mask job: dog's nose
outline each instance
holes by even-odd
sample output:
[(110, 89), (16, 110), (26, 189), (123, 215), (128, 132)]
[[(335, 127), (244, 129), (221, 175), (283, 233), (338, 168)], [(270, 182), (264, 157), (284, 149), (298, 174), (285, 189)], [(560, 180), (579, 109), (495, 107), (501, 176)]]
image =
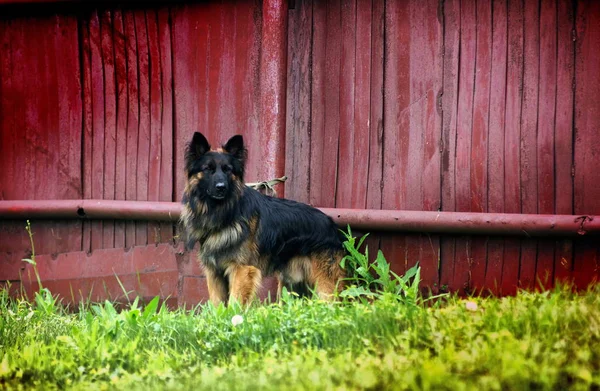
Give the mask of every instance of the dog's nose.
[(226, 183), (220, 182), (216, 184), (215, 187), (216, 190), (221, 191), (225, 190), (226, 185), (224, 184)]

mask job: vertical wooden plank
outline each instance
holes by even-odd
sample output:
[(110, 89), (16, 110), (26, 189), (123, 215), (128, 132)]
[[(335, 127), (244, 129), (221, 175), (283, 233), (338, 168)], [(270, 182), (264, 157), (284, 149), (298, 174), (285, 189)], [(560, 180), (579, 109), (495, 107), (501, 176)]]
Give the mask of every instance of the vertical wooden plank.
[[(59, 108), (58, 113), (58, 128), (54, 131), (58, 132), (60, 151), (58, 161), (54, 163), (59, 167), (59, 192), (56, 196), (60, 199), (82, 199), (82, 163), (81, 159), (82, 133), (82, 117), (83, 113), (81, 76), (80, 62), (78, 20), (73, 16), (56, 16), (58, 30), (55, 39), (56, 56), (54, 58), (57, 70), (57, 87)], [(61, 251), (79, 251), (82, 247), (82, 222), (78, 221), (60, 222), (59, 242)]]
[[(92, 100), (91, 96), (92, 92), (91, 61), (91, 46), (89, 32), (89, 19), (83, 18), (81, 23), (82, 55), (83, 59), (82, 63), (83, 67), (82, 71), (83, 75), (83, 150), (82, 156), (83, 162), (83, 198), (88, 199), (92, 199), (92, 185), (91, 181), (92, 173), (92, 104)], [(91, 221), (83, 221), (82, 251), (91, 252)]]
[(222, 68), (224, 60), (224, 48), (226, 45), (223, 41), (225, 37), (224, 26), (223, 4), (216, 4), (211, 12), (212, 17), (209, 21), (210, 36), (208, 43), (209, 52), (207, 60), (208, 76), (206, 83), (208, 91), (207, 110), (208, 119), (205, 134), (213, 147), (218, 147), (222, 141), (219, 136), (221, 131), (224, 127), (220, 121), (223, 110), (220, 108), (230, 103), (220, 101), (220, 96), (222, 92), (221, 86), (226, 83), (222, 78), (223, 73)]
[[(218, 120), (214, 141), (224, 144), (228, 138), (240, 132), (237, 121), (236, 92), (236, 88), (234, 88), (237, 64), (237, 58), (235, 50), (238, 30), (237, 27), (237, 4), (233, 2), (222, 2), (219, 7), (221, 9), (220, 28), (219, 26), (220, 36), (219, 43), (220, 51), (216, 53), (220, 60), (219, 73), (217, 84), (213, 84), (217, 92), (217, 101), (219, 104), (214, 107)], [(247, 165), (247, 179), (259, 179), (251, 174), (249, 169), (254, 162)]]
[[(16, 112), (18, 108), (17, 101), (14, 97), (18, 87), (18, 73), (14, 62), (17, 50), (15, 41), (16, 29), (12, 21), (1, 19), (0, 24), (0, 162), (2, 169), (0, 173), (0, 200), (8, 200), (16, 198), (15, 194), (16, 180), (19, 171), (16, 165), (20, 138), (22, 133), (13, 132), (17, 123)], [(0, 261), (3, 266), (1, 272), (3, 279), (18, 279), (18, 272), (22, 263), (19, 259), (24, 257), (24, 247), (18, 248), (24, 236), (20, 231), (24, 230), (21, 224), (2, 221), (0, 225), (0, 235), (4, 238), (0, 242)]]
[(342, 48), (341, 0), (333, 0), (326, 3), (326, 13), (327, 33), (325, 43), (326, 47), (325, 70), (325, 85), (324, 130), (324, 143), (322, 163), (322, 184), (330, 184), (322, 186), (319, 206), (328, 207), (334, 207), (337, 193), (337, 183), (340, 127), (340, 79)]
[[(408, 171), (410, 124), (409, 112), (410, 100), (410, 48), (411, 24), (409, 3), (387, 2), (385, 11), (384, 94), (384, 156), (385, 162), (383, 170), (382, 209), (405, 209), (409, 207), (407, 199), (407, 180), (406, 175)], [(390, 236), (384, 235), (381, 241), (381, 250), (387, 255), (393, 270), (400, 275), (406, 270), (408, 259), (406, 237), (399, 235)], [(414, 262), (412, 253), (410, 262)]]
[[(173, 124), (173, 93), (172, 56), (170, 21), (170, 13), (168, 8), (162, 8), (158, 10), (158, 33), (160, 56), (160, 64), (162, 71), (161, 85), (162, 97), (161, 130), (161, 155), (160, 178), (161, 178), (159, 196), (159, 201), (173, 201), (173, 187), (174, 183), (173, 172), (173, 143), (174, 139)], [(173, 240), (173, 224), (166, 222), (160, 223), (161, 239), (162, 242), (168, 242)]]
[(311, 108), (310, 166), (311, 167), (310, 178), (311, 185), (309, 191), (309, 203), (312, 205), (321, 205), (321, 193), (323, 181), (323, 164), (324, 142), (325, 125), (324, 121), (325, 117), (325, 82), (326, 78), (325, 67), (325, 59), (327, 51), (326, 44), (326, 37), (327, 31), (325, 2), (317, 1), (313, 1), (312, 5), (313, 9), (313, 45), (311, 57), (312, 71)]
[[(33, 142), (35, 149), (34, 161), (36, 174), (34, 199), (55, 199), (59, 193), (58, 182), (58, 157), (56, 153), (60, 148), (58, 140), (58, 111), (59, 105), (57, 93), (58, 89), (56, 76), (57, 70), (55, 58), (56, 52), (52, 50), (57, 32), (55, 20), (50, 17), (36, 18), (37, 32), (30, 35), (37, 43), (29, 45), (37, 62), (36, 83), (36, 92), (38, 103), (30, 109), (36, 111), (38, 121), (34, 130), (35, 137), (29, 142)], [(39, 222), (43, 228), (38, 232), (38, 253), (55, 254), (60, 250), (58, 244), (61, 233), (56, 222), (52, 221)]]
[[(470, 183), (471, 171), (471, 154), (473, 115), (473, 104), (475, 75), (477, 10), (475, 0), (461, 1), (460, 23), (461, 27), (458, 85), (458, 101), (456, 125), (456, 157), (455, 163), (456, 211), (469, 211), (471, 207), (471, 187)], [(452, 281), (449, 285), (450, 290), (461, 293), (468, 292), (470, 288), (470, 265), (472, 257), (471, 248), (471, 237), (458, 237), (456, 241), (454, 275)]]
[(576, 78), (575, 85), (575, 190), (575, 214), (600, 214), (600, 205), (597, 201), (600, 197), (600, 143), (600, 82), (600, 52), (598, 48), (600, 41), (600, 3), (593, 1), (582, 1), (577, 2), (577, 12), (576, 27), (577, 31), (575, 65)]
[(383, 137), (384, 127), (383, 120), (384, 94), (383, 90), (384, 70), (384, 53), (385, 5), (383, 0), (372, 0), (371, 56), (370, 105), (370, 112), (368, 177), (366, 201), (366, 208), (377, 209), (381, 209), (383, 180)]
[[(521, 124), (520, 119), (521, 113), (524, 47), (523, 38), (523, 5), (521, 1), (510, 0), (508, 4), (508, 46), (506, 92), (505, 131), (504, 142), (504, 206), (507, 213), (521, 213), (520, 176), (520, 152)], [(510, 295), (516, 292), (519, 276), (520, 254), (520, 239), (511, 238), (505, 240), (501, 293)]]
[[(100, 23), (97, 11), (93, 11), (89, 23), (91, 58), (91, 66), (92, 130), (92, 164), (91, 181), (92, 189), (91, 194), (93, 199), (102, 199), (104, 191), (104, 151), (105, 131), (104, 126), (105, 122), (104, 117), (105, 113), (104, 98), (104, 76), (102, 59)], [(91, 221), (91, 250), (103, 248), (103, 236), (102, 221)]]
[[(118, 9), (113, 12), (113, 33), (114, 49), (115, 71), (116, 95), (116, 133), (115, 186), (115, 200), (126, 200), (127, 176), (127, 134), (128, 98), (127, 67), (127, 51), (125, 41), (125, 34), (123, 16), (122, 10)], [(115, 221), (114, 244), (114, 248), (125, 248), (126, 244), (125, 235), (125, 231), (126, 223), (123, 220)]]
[[(162, 151), (162, 137), (161, 132), (163, 103), (162, 100), (162, 84), (161, 86), (162, 73), (159, 48), (158, 27), (158, 16), (156, 10), (148, 9), (146, 12), (146, 23), (148, 35), (149, 55), (149, 84), (150, 100), (149, 104), (150, 118), (150, 132), (148, 184), (148, 201), (159, 201), (160, 187), (163, 180), (160, 175), (161, 173)], [(161, 236), (158, 222), (148, 222), (148, 243), (160, 243)]]
[[(137, 186), (136, 193), (138, 201), (148, 201), (149, 162), (150, 142), (150, 81), (149, 56), (148, 37), (144, 10), (135, 10), (134, 15), (135, 31), (137, 44), (138, 74), (138, 87), (139, 117), (137, 159), (137, 170), (136, 174)], [(136, 224), (136, 245), (146, 245), (148, 242), (148, 224), (139, 220)]]
[(489, 120), (492, 56), (492, 16), (491, 3), (483, 0), (478, 0), (476, 6), (476, 42), (475, 75), (473, 105), (471, 154), (470, 186), (471, 212), (487, 212), (487, 191), (488, 175), (487, 164), (488, 160)]
[[(229, 120), (233, 119), (235, 123), (227, 122), (226, 133), (220, 136), (224, 143), (232, 134), (242, 134), (248, 140), (260, 140), (261, 135), (260, 124), (260, 104), (261, 100), (260, 81), (260, 46), (262, 42), (261, 35), (262, 22), (260, 16), (261, 7), (251, 2), (237, 2), (231, 12), (226, 9), (225, 13), (229, 13), (234, 16), (225, 19), (225, 30), (230, 44), (226, 51), (230, 59), (228, 66), (232, 69), (233, 77), (227, 77), (227, 69), (222, 70), (226, 73), (221, 77), (229, 83), (225, 93), (231, 95), (229, 112), (232, 113)], [(248, 142), (248, 161), (246, 167), (246, 181), (267, 179), (258, 177), (259, 172), (263, 172), (264, 160), (261, 154), (259, 142)], [(283, 190), (283, 186), (279, 186), (279, 190)]]
[[(384, 96), (383, 86), (384, 68), (385, 1), (381, 0), (372, 0), (371, 5), (372, 9), (371, 24), (371, 51), (370, 55), (371, 63), (370, 96), (369, 131), (368, 168), (366, 196), (366, 209), (381, 209), (382, 204), (383, 170), (383, 135), (384, 129), (383, 118)], [(371, 260), (376, 255), (381, 243), (381, 235), (372, 232), (364, 244), (369, 247)]]
[[(506, 97), (507, 75), (507, 22), (508, 5), (505, 0), (498, 0), (493, 2), (492, 19), (492, 58), (489, 124), (488, 177), (488, 212), (504, 213), (504, 203), (505, 191), (504, 187), (505, 153), (504, 149)], [(502, 282), (504, 254), (504, 239), (493, 237), (488, 239), (487, 250), (487, 260), (485, 278), (485, 288), (498, 292)], [(513, 272), (515, 285), (518, 278), (518, 268)]]
[[(470, 211), (475, 212), (488, 212), (488, 191), (489, 125), (491, 86), (492, 58), (492, 3), (484, 0), (478, 0), (476, 6), (476, 46), (474, 94), (473, 101), (473, 116), (471, 150), (470, 195)], [(472, 291), (484, 289), (487, 258), (487, 238), (477, 236), (472, 239), (472, 256), (470, 268), (470, 282)]]
[[(539, 3), (524, 1), (524, 48), (523, 89), (521, 115), (520, 166), (521, 198), (521, 213), (537, 213), (537, 201), (538, 197), (537, 180), (537, 143), (538, 123), (537, 119), (540, 57)], [(526, 239), (521, 241), (521, 260), (519, 278), (521, 287), (528, 289), (536, 287), (535, 273), (537, 260), (537, 239)]]
[(523, 26), (524, 21), (522, 0), (510, 0), (508, 4), (508, 52), (505, 125), (505, 190), (504, 194), (505, 200), (505, 213), (521, 213), (520, 165), (521, 109), (523, 79), (524, 35)]
[[(28, 147), (32, 143), (28, 142), (29, 127), (26, 117), (29, 92), (25, 89), (29, 71), (28, 68), (27, 55), (25, 48), (27, 40), (25, 29), (30, 20), (25, 19), (9, 23), (10, 29), (9, 39), (10, 43), (10, 72), (11, 76), (10, 85), (13, 94), (9, 95), (11, 103), (9, 107), (11, 111), (7, 116), (11, 119), (7, 122), (9, 132), (12, 136), (12, 152), (8, 156), (12, 156), (13, 178), (12, 182), (6, 184), (2, 196), (11, 199), (29, 199), (31, 193), (29, 189), (30, 181), (27, 179), (33, 176), (31, 161), (31, 152)], [(2, 250), (13, 254), (18, 259), (25, 257), (29, 248), (29, 240), (21, 222), (3, 225), (2, 235), (11, 239), (1, 241)], [(14, 129), (21, 129), (21, 132), (14, 132)], [(14, 265), (17, 270), (21, 267)], [(20, 259), (14, 263), (21, 263)], [(1, 119), (4, 123), (4, 114)]]
[[(598, 48), (600, 41), (600, 2), (580, 0), (576, 5), (577, 13), (575, 23), (576, 27), (575, 82), (575, 129), (574, 162), (575, 168), (574, 189), (574, 214), (592, 214), (596, 215), (600, 213), (600, 185), (600, 131), (600, 64), (600, 52)], [(599, 268), (597, 256), (598, 252), (597, 240), (591, 239), (582, 239), (575, 250), (573, 274), (576, 286), (583, 288), (598, 278)]]
[(15, 100), (10, 98), (13, 92), (16, 87), (13, 83), (13, 55), (12, 38), (13, 32), (12, 23), (8, 20), (0, 20), (0, 164), (2, 168), (0, 171), (0, 200), (6, 200), (11, 199), (12, 187), (15, 181), (15, 171), (14, 163), (16, 159), (15, 152), (15, 143), (17, 135), (10, 131), (14, 128), (14, 112)]
[(312, 21), (312, 12), (313, 2), (309, 0), (300, 0), (296, 5), (295, 9), (289, 11), (290, 15), (288, 23), (288, 64), (286, 124), (286, 167), (285, 172), (289, 179), (286, 185), (286, 197), (302, 202), (309, 202), (310, 187), (311, 183), (310, 176), (310, 163), (311, 123), (310, 119), (311, 105), (311, 83)]
[[(411, 94), (409, 160), (408, 175), (411, 182), (419, 184), (413, 188), (408, 187), (412, 197), (409, 207), (419, 210), (439, 210), (441, 205), (441, 176), (439, 147), (441, 140), (441, 119), (438, 113), (438, 97), (442, 87), (441, 74), (442, 27), (439, 18), (439, 2), (433, 0), (424, 2), (413, 2), (410, 7), (411, 29), (410, 61), (411, 75)], [(409, 258), (413, 252), (412, 259), (408, 259), (408, 268), (415, 264), (415, 258), (419, 260), (421, 267), (421, 278), (425, 287), (433, 288), (435, 292), (439, 279), (438, 261), (439, 257), (439, 236), (420, 235), (413, 240), (407, 240)]]
[[(555, 0), (541, 2), (540, 9), (540, 52), (538, 123), (537, 148), (538, 186), (537, 207), (538, 213), (547, 214), (555, 214), (555, 190), (554, 186), (555, 178), (555, 163), (554, 159), (556, 111), (557, 53), (557, 6)], [(536, 280), (541, 280), (548, 289), (553, 285), (555, 260), (555, 240), (539, 240), (536, 268)]]
[[(181, 200), (186, 179), (183, 166), (184, 162), (183, 152), (194, 131), (199, 131), (208, 136), (208, 86), (209, 74), (208, 59), (211, 54), (209, 43), (211, 34), (208, 21), (214, 16), (208, 5), (197, 5), (193, 6), (177, 6), (172, 10), (173, 75), (175, 120), (174, 137), (175, 142), (174, 153), (175, 171), (174, 192), (176, 201)], [(193, 45), (189, 45), (190, 40), (196, 43)]]
[[(455, 180), (456, 148), (456, 127), (458, 100), (459, 53), (461, 20), (460, 0), (450, 0), (443, 3), (444, 33), (443, 87), (442, 104), (442, 173), (441, 177), (442, 183), (442, 211), (456, 211), (456, 184)], [(452, 282), (454, 277), (455, 259), (455, 238), (446, 236), (441, 239), (441, 254), (440, 286), (444, 291)]]
[(345, 171), (353, 174), (350, 193), (350, 205), (354, 208), (366, 208), (367, 198), (367, 189), (372, 181), (369, 177), (370, 151), (369, 147), (371, 123), (370, 119), (371, 107), (371, 76), (373, 16), (373, 0), (358, 0), (356, 6), (356, 43), (355, 54), (356, 58), (355, 69), (354, 126), (353, 165), (352, 169), (342, 168), (341, 172)]
[[(251, 140), (259, 140), (262, 133), (261, 122), (261, 91), (260, 87), (261, 69), (260, 65), (262, 40), (262, 7), (258, 3), (246, 2), (241, 2), (241, 15), (243, 23), (239, 35), (246, 39), (238, 39), (238, 50), (242, 66), (239, 70), (242, 76), (244, 88), (242, 92), (243, 112), (238, 114), (242, 118), (241, 123), (245, 124), (244, 133)], [(252, 142), (249, 146), (249, 158), (253, 160), (249, 167), (249, 175), (257, 176), (262, 170), (263, 160), (260, 142)], [(306, 156), (303, 160), (304, 165), (309, 164)], [(278, 190), (283, 190), (283, 186), (279, 186)], [(310, 34), (310, 27), (306, 33)], [(309, 145), (307, 141), (305, 148)]]
[[(110, 10), (103, 10), (100, 19), (100, 26), (102, 61), (104, 76), (104, 169), (103, 194), (102, 198), (108, 200), (115, 200), (115, 195), (116, 151), (116, 131), (117, 111), (115, 71), (112, 18)], [(103, 248), (113, 248), (115, 244), (115, 228), (114, 221), (103, 220)]]
[[(572, 173), (574, 153), (573, 149), (574, 77), (574, 48), (573, 33), (575, 28), (574, 19), (574, 7), (572, 2), (568, 0), (558, 0), (557, 9), (557, 46), (556, 115), (554, 148), (555, 160), (555, 188), (554, 193), (556, 197), (555, 210), (556, 214), (573, 214), (573, 178)], [(573, 263), (573, 241), (569, 239), (557, 241), (555, 263), (555, 281), (567, 282), (571, 280), (571, 274)]]
[(352, 196), (353, 178), (365, 179), (365, 175), (360, 175), (360, 168), (355, 166), (354, 161), (355, 139), (355, 96), (356, 74), (356, 46), (358, 38), (356, 29), (357, 19), (356, 1), (341, 1), (341, 48), (340, 69), (338, 81), (339, 85), (339, 130), (338, 153), (338, 172), (336, 180), (335, 207), (352, 207)]
[[(126, 164), (126, 172), (125, 176), (126, 184), (125, 194), (127, 200), (137, 200), (138, 150), (139, 106), (138, 101), (138, 64), (136, 31), (133, 11), (123, 11), (124, 23), (127, 70), (127, 126), (126, 149), (127, 153)], [(129, 248), (136, 245), (136, 227), (135, 222), (127, 221), (125, 225), (125, 246)]]

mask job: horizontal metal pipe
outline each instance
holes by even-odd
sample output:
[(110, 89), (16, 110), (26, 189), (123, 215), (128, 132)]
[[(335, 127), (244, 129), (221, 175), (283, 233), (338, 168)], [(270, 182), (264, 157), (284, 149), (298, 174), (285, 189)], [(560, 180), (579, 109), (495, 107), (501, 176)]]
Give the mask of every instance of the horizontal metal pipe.
[[(538, 236), (564, 236), (600, 234), (600, 219), (587, 215), (556, 215), (452, 212), (351, 209), (321, 208), (323, 212), (332, 217), (337, 224), (343, 227), (349, 225), (356, 229), (368, 231), (421, 232), (435, 233)], [(181, 204), (172, 202), (121, 201), (105, 200), (24, 200), (22, 201), (0, 201), (0, 219), (107, 219), (130, 220), (177, 221), (181, 210)]]
[(75, 219), (79, 218), (88, 219), (144, 220), (159, 221), (178, 221), (181, 210), (181, 204), (172, 202), (129, 201), (111, 200), (98, 200), (86, 199), (84, 200), (36, 200), (14, 201), (0, 201), (0, 219)]

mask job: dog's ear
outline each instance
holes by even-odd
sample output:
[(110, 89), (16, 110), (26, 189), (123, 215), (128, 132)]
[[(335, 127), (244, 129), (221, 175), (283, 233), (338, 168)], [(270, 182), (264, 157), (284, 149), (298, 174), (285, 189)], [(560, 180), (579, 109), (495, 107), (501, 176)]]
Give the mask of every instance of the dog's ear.
[(240, 135), (236, 135), (231, 137), (223, 147), (223, 150), (242, 162), (243, 165), (247, 157), (247, 151), (244, 145), (243, 137)]
[(194, 161), (198, 160), (201, 157), (210, 150), (210, 146), (206, 138), (199, 132), (195, 132), (191, 141), (188, 145), (185, 156), (185, 161), (186, 169), (190, 169)]

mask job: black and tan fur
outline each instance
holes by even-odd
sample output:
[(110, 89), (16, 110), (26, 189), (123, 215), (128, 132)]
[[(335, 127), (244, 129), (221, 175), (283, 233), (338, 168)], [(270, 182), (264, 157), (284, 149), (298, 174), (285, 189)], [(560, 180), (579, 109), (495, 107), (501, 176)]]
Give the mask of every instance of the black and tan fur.
[(323, 298), (331, 298), (343, 275), (339, 263), (343, 255), (342, 243), (338, 229), (330, 218), (315, 208), (293, 201), (266, 196), (244, 184), (244, 172), (247, 153), (241, 136), (234, 136), (221, 148), (212, 151), (204, 135), (196, 132), (186, 151), (185, 164), (187, 182), (183, 198), (183, 209), (181, 219), (189, 249), (199, 242), (199, 257), (205, 271), (211, 301), (216, 304), (233, 300), (246, 304), (252, 300), (264, 276), (275, 274), (279, 280), (279, 292), (284, 285), (289, 290), (305, 296), (313, 289)]

